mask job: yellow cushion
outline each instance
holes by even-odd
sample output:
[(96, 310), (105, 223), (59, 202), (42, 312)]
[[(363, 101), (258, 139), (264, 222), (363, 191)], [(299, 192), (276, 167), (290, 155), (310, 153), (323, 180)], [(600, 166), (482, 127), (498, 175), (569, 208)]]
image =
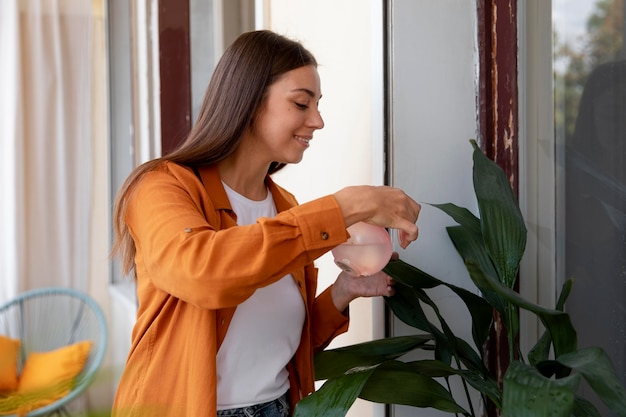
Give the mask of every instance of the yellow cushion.
[(92, 341), (83, 341), (75, 344), (66, 346), (49, 352), (32, 352), (28, 356), (19, 379), (18, 391), (22, 393), (49, 389), (55, 387), (63, 386), (64, 395), (70, 390), (73, 380), (80, 372), (84, 366), (92, 346)]
[(23, 415), (31, 410), (45, 406), (67, 395), (73, 387), (75, 378), (84, 367), (93, 343), (89, 341), (84, 341), (47, 352), (34, 352), (29, 354), (19, 379), (17, 391), (0, 399), (0, 415), (9, 414)]
[(17, 390), (18, 386), (18, 375), (17, 371), (19, 350), (21, 344), (19, 340), (0, 335), (0, 395)]

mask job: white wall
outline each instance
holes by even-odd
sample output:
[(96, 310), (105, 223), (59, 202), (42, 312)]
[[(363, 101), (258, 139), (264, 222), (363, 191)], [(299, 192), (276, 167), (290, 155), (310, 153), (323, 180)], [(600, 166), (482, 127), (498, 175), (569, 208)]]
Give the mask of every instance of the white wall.
[[(382, 39), (382, 2), (357, 0), (318, 0), (314, 1), (296, 0), (273, 0), (266, 2), (268, 15), (264, 23), (265, 27), (300, 41), (315, 55), (319, 65), (323, 96), (320, 106), (326, 127), (317, 132), (301, 163), (287, 167), (273, 177), (276, 181), (294, 193), (301, 203), (334, 192), (345, 186), (360, 184), (382, 185), (383, 181), (382, 126), (383, 105), (382, 96), (382, 70), (383, 66)], [(337, 338), (330, 347), (356, 343), (382, 337), (384, 332), (382, 299), (360, 299), (351, 304), (351, 324), (348, 333)], [(339, 271), (329, 252), (317, 261), (320, 272), (319, 288), (324, 289), (333, 283)], [(372, 415), (383, 415), (383, 406), (359, 400), (350, 411), (349, 416), (366, 417)]]
[[(373, 97), (378, 97), (372, 86), (372, 77), (378, 75), (372, 65), (373, 54), (378, 52), (371, 47), (372, 30), (370, 5), (362, 0), (343, 1), (339, 4), (332, 0), (311, 2), (287, 0), (271, 0), (271, 30), (301, 41), (318, 59), (323, 95), (320, 106), (325, 125), (324, 129), (317, 132), (301, 163), (289, 166), (274, 176), (275, 180), (292, 191), (301, 203), (336, 191), (345, 186), (359, 184), (382, 184), (382, 158), (377, 150), (382, 144), (382, 133), (372, 131), (375, 119), (382, 119), (382, 102), (372, 103)], [(344, 342), (368, 339), (372, 337), (371, 320), (370, 313), (354, 308), (353, 312), (354, 320), (350, 336)], [(319, 285), (324, 288), (333, 282), (339, 270), (332, 262), (332, 257), (328, 253), (317, 262), (324, 271)], [(346, 16), (350, 16), (350, 30), (345, 32)], [(357, 307), (372, 308), (366, 300)], [(363, 334), (356, 332), (361, 325)], [(382, 88), (382, 81), (375, 88)]]
[(393, 133), (393, 185), (400, 187), (423, 203), (419, 221), (420, 237), (405, 253), (405, 260), (415, 264), (439, 277), (450, 277), (451, 283), (466, 287), (472, 282), (466, 279), (465, 270), (445, 231), (445, 227), (455, 223), (447, 215), (427, 204), (452, 202), (477, 213), (472, 181), (472, 148), (469, 138), (477, 138), (477, 91), (478, 73), (476, 35), (476, 1), (441, 0), (436, 2), (415, 2), (411, 0), (395, 0), (393, 10), (393, 85), (392, 89)]
[[(477, 89), (478, 75), (476, 2), (451, 0), (416, 2), (412, 0), (394, 0), (392, 9), (393, 33), (392, 93), (393, 153), (393, 184), (402, 188), (421, 202), (423, 207), (418, 224), (420, 228), (420, 238), (400, 255), (403, 259), (436, 277), (452, 284), (476, 291), (460, 258), (445, 231), (446, 226), (456, 224), (450, 217), (426, 203), (444, 203), (451, 202), (477, 213), (472, 181), (472, 149), (468, 139), (477, 137)], [(456, 334), (466, 340), (471, 341), (471, 325), (466, 307), (450, 291), (440, 290), (429, 293)], [(394, 416), (416, 416), (416, 408), (394, 406)], [(397, 319), (394, 323), (393, 334), (414, 333), (415, 329), (407, 329)], [(419, 410), (420, 417), (443, 416), (450, 415), (431, 409)], [(454, 395), (457, 400), (464, 397)]]

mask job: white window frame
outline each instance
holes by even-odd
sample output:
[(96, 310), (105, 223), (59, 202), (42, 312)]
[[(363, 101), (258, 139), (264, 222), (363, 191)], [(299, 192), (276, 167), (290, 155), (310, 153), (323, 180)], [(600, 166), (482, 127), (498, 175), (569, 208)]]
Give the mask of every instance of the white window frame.
[[(554, 114), (552, 52), (552, 1), (540, 0), (527, 0), (518, 4), (519, 52), (519, 117), (520, 147), (519, 151), (520, 205), (526, 220), (528, 231), (528, 240), (525, 255), (520, 268), (520, 293), (529, 300), (546, 307), (554, 307), (556, 300), (558, 277), (563, 257), (559, 253), (557, 230), (564, 230), (556, 224), (564, 219), (557, 215), (557, 190), (565, 188), (558, 186), (559, 177), (554, 130)], [(544, 331), (536, 316), (522, 314), (521, 333), (523, 351), (527, 351)]]

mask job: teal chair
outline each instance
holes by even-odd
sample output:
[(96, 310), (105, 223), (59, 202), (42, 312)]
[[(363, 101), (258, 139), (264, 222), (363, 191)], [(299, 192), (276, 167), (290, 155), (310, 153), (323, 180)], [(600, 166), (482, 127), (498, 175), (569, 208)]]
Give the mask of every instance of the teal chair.
[(32, 290), (23, 293), (0, 307), (0, 334), (21, 341), (18, 365), (18, 370), (21, 370), (30, 352), (47, 352), (85, 340), (90, 340), (93, 344), (86, 362), (76, 379), (72, 389), (66, 396), (52, 403), (29, 412), (26, 416), (69, 416), (66, 406), (71, 401), (83, 393), (93, 381), (98, 370), (102, 363), (106, 349), (108, 336), (106, 322), (102, 309), (90, 296), (74, 289), (59, 287), (52, 287)]

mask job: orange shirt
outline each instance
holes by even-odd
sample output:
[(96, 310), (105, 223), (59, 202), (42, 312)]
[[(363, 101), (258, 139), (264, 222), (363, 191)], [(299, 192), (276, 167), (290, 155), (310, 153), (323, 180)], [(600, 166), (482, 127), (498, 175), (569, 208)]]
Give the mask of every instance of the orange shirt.
[(334, 197), (327, 196), (299, 206), (291, 194), (278, 186), (268, 177), (267, 182), (279, 213), (275, 218), (262, 218), (254, 225), (238, 226), (216, 168), (212, 166), (200, 168), (201, 180), (188, 168), (165, 161), (158, 169), (147, 174), (129, 199), (125, 220), (136, 244), (136, 258), (138, 313), (132, 336), (132, 347), (116, 394), (113, 410), (113, 417), (150, 416), (216, 416), (216, 355), (236, 307), (257, 289), (278, 280), (288, 273), (292, 274), (306, 306), (306, 316), (299, 349), (289, 365), (292, 403), (314, 391), (313, 353), (327, 346), (334, 337), (348, 329), (348, 318), (334, 307), (329, 288), (316, 297), (317, 271), (312, 262), (348, 238), (343, 217)]

